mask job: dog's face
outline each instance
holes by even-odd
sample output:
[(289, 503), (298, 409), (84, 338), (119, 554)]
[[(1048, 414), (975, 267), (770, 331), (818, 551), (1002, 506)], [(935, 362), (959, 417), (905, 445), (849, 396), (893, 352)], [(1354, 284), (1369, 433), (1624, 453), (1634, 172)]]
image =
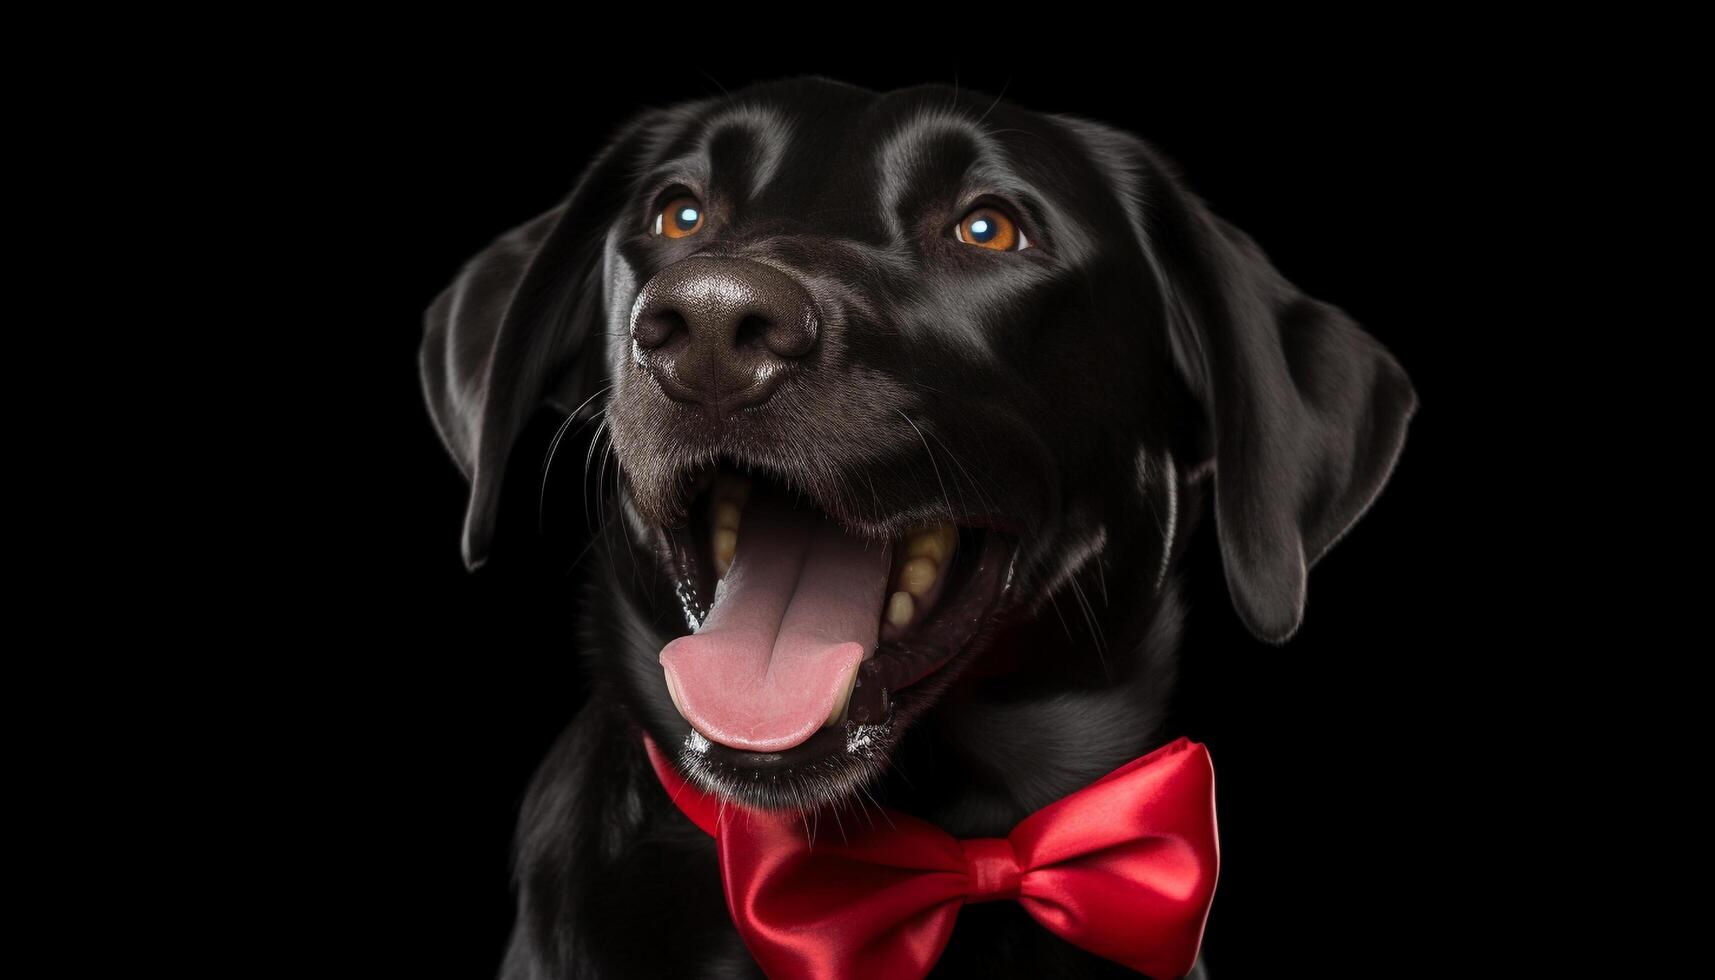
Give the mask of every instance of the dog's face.
[(1212, 494), (1229, 585), (1238, 613), (1259, 638), (1284, 643), (1301, 619), (1307, 570), (1368, 506), (1389, 475), (1417, 399), (1393, 357), (1337, 309), (1298, 294), (1245, 236), (1210, 214), (1143, 142), (1090, 121), (1035, 112), (938, 85), (883, 95), (822, 80), (790, 80), (638, 116), (610, 143), (562, 205), (502, 238), (471, 262), (429, 310), (422, 371), (441, 436), (474, 483), (464, 545), (472, 565), (485, 558), (509, 453), (521, 427), (545, 401), (580, 421), (597, 412), (620, 473), (616, 494), (627, 543), (656, 564), (684, 620), (672, 634), (619, 649), (633, 714), (706, 788), (761, 806), (854, 792), (966, 665), (1010, 625), (1033, 619), (1093, 560), (1124, 572), (1108, 602), (1146, 603), (1183, 545), (1187, 498)]

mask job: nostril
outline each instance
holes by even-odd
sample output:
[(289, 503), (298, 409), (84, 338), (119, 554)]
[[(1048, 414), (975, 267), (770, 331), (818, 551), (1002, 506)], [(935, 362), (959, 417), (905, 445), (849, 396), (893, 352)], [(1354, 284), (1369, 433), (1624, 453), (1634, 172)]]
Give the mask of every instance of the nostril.
[(637, 319), (633, 332), (634, 339), (643, 348), (652, 349), (663, 345), (678, 331), (688, 332), (689, 328), (684, 318), (676, 309), (665, 309)]
[(797, 358), (805, 356), (813, 347), (817, 339), (818, 323), (814, 313), (807, 305), (796, 304), (789, 314), (764, 321), (766, 328), (763, 335), (767, 347), (776, 355), (783, 358)]
[(737, 325), (734, 337), (734, 346), (741, 348), (765, 343), (772, 324), (769, 319), (761, 315), (747, 315)]

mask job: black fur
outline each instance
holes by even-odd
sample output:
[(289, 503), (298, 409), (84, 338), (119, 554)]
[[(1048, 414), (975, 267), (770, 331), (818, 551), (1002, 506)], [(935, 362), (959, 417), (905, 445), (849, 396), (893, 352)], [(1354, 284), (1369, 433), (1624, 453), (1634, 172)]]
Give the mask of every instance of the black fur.
[[(651, 773), (638, 733), (676, 747), (690, 730), (669, 701), (656, 656), (688, 627), (663, 558), (664, 532), (685, 518), (684, 472), (717, 457), (777, 475), (853, 529), (881, 536), (928, 518), (1001, 529), (1020, 545), (1003, 603), (950, 663), (904, 691), (880, 751), (861, 759), (828, 759), (787, 789), (867, 820), (877, 802), (922, 815), (961, 837), (1003, 835), (1019, 818), (1179, 734), (1162, 730), (1175, 678), (1181, 608), (1174, 566), (1202, 512), (1212, 505), (1233, 604), (1253, 634), (1274, 644), (1291, 638), (1303, 614), (1306, 572), (1367, 509), (1389, 477), (1417, 402), (1411, 382), (1392, 356), (1337, 308), (1304, 296), (1278, 275), (1252, 240), (1211, 213), (1144, 141), (1089, 120), (1034, 112), (966, 91), (931, 85), (884, 95), (820, 79), (795, 79), (640, 114), (606, 146), (562, 203), (477, 254), (429, 309), (421, 362), (426, 395), (442, 439), (473, 484), (462, 543), (473, 568), (489, 556), (508, 460), (524, 426), (546, 404), (578, 426), (597, 418), (619, 478), (603, 498), (595, 545), (646, 572), (619, 576), (595, 562), (584, 576), (579, 632), (593, 685), (589, 702), (534, 777), (515, 845), (518, 915), (503, 977), (757, 976), (726, 914), (712, 843), (669, 803)], [(754, 258), (796, 276), (823, 316), (817, 350), (764, 405), (718, 420), (665, 397), (632, 355), (628, 321), (636, 295), (659, 271), (695, 253)], [(1011, 902), (967, 906), (934, 976), (1106, 976), (1126, 972), (1049, 935)], [(989, 253), (954, 240), (948, 231), (977, 199), (1010, 206), (1037, 248)], [(647, 219), (668, 186), (690, 185), (705, 203), (708, 228), (683, 240), (651, 235)], [(703, 785), (741, 797), (745, 789), (704, 773)]]

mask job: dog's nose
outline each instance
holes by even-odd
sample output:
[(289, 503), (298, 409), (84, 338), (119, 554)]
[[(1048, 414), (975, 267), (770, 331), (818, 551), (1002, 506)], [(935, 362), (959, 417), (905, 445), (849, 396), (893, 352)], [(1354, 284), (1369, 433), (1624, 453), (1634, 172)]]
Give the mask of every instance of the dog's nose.
[(635, 304), (630, 328), (642, 360), (671, 398), (699, 403), (718, 415), (761, 402), (773, 392), (789, 362), (811, 352), (820, 330), (815, 308), (807, 292), (791, 276), (753, 260), (694, 256), (677, 262), (650, 279)]

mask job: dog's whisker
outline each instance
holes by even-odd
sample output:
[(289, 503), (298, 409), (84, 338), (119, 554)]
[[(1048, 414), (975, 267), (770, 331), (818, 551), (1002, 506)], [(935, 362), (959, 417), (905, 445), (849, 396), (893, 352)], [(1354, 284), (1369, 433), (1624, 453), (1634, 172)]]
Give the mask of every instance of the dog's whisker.
[(882, 500), (873, 478), (866, 469), (863, 474), (871, 496), (872, 502), (877, 512), (880, 512), (883, 508)]
[[(584, 468), (584, 481), (586, 489), (584, 504), (586, 528), (592, 528), (592, 543), (599, 545), (610, 574), (617, 578), (617, 571), (612, 555), (611, 524), (605, 508), (606, 493), (606, 465), (612, 446), (610, 419), (604, 413), (587, 451)], [(595, 487), (593, 493), (595, 500), (595, 520), (591, 522), (590, 511), (589, 470), (599, 448), (601, 455), (596, 470)]]
[[(603, 440), (598, 459), (595, 485), (596, 489), (595, 503), (598, 522), (605, 523), (606, 485), (606, 472), (610, 454), (612, 447), (610, 438)], [(603, 427), (605, 432), (608, 427)]]
[(1073, 594), (1079, 605), (1092, 638), (1094, 648), (1102, 666), (1104, 676), (1110, 683), (1114, 678), (1106, 654), (1106, 644), (1105, 635), (1081, 586), (1075, 576), (1068, 581)]
[[(858, 787), (863, 796), (868, 798), (870, 802), (874, 804), (877, 810), (888, 823), (892, 827), (893, 823), (890, 816), (887, 811), (873, 795), (870, 791), (865, 783), (859, 783)], [(879, 765), (876, 769), (875, 779), (879, 777)], [(874, 826), (872, 819), (871, 826)], [(867, 816), (867, 807), (865, 812)]]
[[(931, 427), (927, 432), (940, 446), (957, 469), (970, 484), (972, 489), (989, 513), (1001, 513), (1001, 508), (983, 488), (983, 484), (972, 475), (959, 456)], [(963, 502), (962, 491), (961, 492), (961, 502)]]
[(1072, 165), (1072, 163), (1061, 148), (1041, 134), (1015, 128), (988, 129), (986, 132), (991, 136), (1008, 135), (1021, 135), (1036, 140), (1056, 155), (1063, 165)]
[[(606, 474), (609, 460), (617, 457), (611, 436), (611, 427), (607, 427), (610, 433), (603, 450), (602, 459), (598, 467), (597, 484), (597, 510), (598, 522), (604, 527), (609, 526), (606, 511), (608, 492), (606, 485)], [(618, 579), (617, 568), (612, 556), (612, 544), (610, 539), (604, 549), (606, 553), (609, 574)], [(616, 465), (615, 470), (615, 482), (617, 488), (619, 473)], [(629, 554), (632, 549), (625, 549)]]
[(827, 806), (828, 811), (835, 821), (843, 842), (847, 843), (848, 839), (843, 827), (843, 822), (839, 816), (837, 802), (839, 798), (835, 791), (835, 786), (832, 780), (818, 776), (818, 796), (824, 800), (835, 805)]
[[(958, 470), (956, 478), (962, 473), (964, 481), (968, 481), (980, 501), (989, 513), (1000, 513), (1001, 509), (984, 488), (983, 482), (976, 479), (965, 464), (959, 454), (941, 438), (935, 427), (931, 426), (926, 432), (942, 449)], [(911, 383), (917, 387), (945, 398), (952, 398), (948, 394), (935, 387), (913, 379)], [(963, 498), (961, 489), (961, 504)]]
[[(597, 429), (593, 435), (586, 451), (586, 456), (583, 469), (583, 484), (585, 489), (584, 506), (586, 527), (594, 526), (590, 516), (590, 502), (587, 489), (589, 484), (589, 472), (596, 453), (601, 443), (604, 429), (608, 427), (608, 421), (604, 414), (598, 424)], [(597, 489), (598, 495), (600, 490), (599, 485)]]
[(1003, 84), (999, 94), (976, 120), (976, 125), (980, 127), (987, 117), (1001, 102), (1010, 84), (1011, 76), (1009, 75), (1007, 79)]
[(949, 517), (963, 512), (955, 511), (951, 500), (930, 446), (921, 429), (910, 418), (904, 411), (896, 407), (895, 410), (916, 433), (924, 448), (937, 481), (940, 486)]
[(705, 78), (714, 83), (720, 90), (723, 95), (730, 95), (729, 91), (718, 79), (706, 70), (699, 70), (699, 73)]
[[(545, 503), (548, 484), (552, 466), (561, 443), (571, 424), (577, 417), (577, 413), (602, 392), (598, 392), (578, 407), (557, 429), (544, 461), (538, 499), (538, 533), (543, 530)], [(592, 422), (597, 421), (606, 411), (605, 404), (593, 413), (578, 426), (576, 433), (581, 434), (582, 430)]]
[[(849, 797), (855, 807), (863, 817), (868, 827), (873, 830), (875, 826), (874, 817), (870, 814), (868, 792), (860, 783), (858, 793), (853, 794)], [(868, 776), (868, 767), (864, 766), (866, 779)]]
[[(581, 412), (589, 403), (602, 394), (611, 389), (612, 385), (608, 384), (587, 398), (571, 411), (556, 429), (555, 434), (551, 441), (543, 462), (544, 484), (546, 480), (546, 473), (550, 470), (561, 441)], [(586, 419), (585, 424), (590, 420)]]
[(885, 768), (892, 773), (898, 775), (908, 788), (915, 790), (916, 786), (910, 777), (905, 761), (899, 758), (889, 758)]
[(814, 833), (809, 812), (796, 781), (788, 781), (787, 786), (794, 801), (794, 808), (805, 829), (807, 847), (813, 848), (814, 842)]
[(571, 561), (562, 574), (564, 576), (569, 576), (576, 570), (582, 559), (592, 551), (605, 537), (606, 527), (598, 529), (590, 535), (590, 539)]
[(1070, 641), (1075, 642), (1073, 635), (1066, 620), (1058, 607), (1057, 601), (1053, 593), (1049, 593), (1048, 597), (1050, 605), (1053, 609), (1056, 615), (1069, 642)]

